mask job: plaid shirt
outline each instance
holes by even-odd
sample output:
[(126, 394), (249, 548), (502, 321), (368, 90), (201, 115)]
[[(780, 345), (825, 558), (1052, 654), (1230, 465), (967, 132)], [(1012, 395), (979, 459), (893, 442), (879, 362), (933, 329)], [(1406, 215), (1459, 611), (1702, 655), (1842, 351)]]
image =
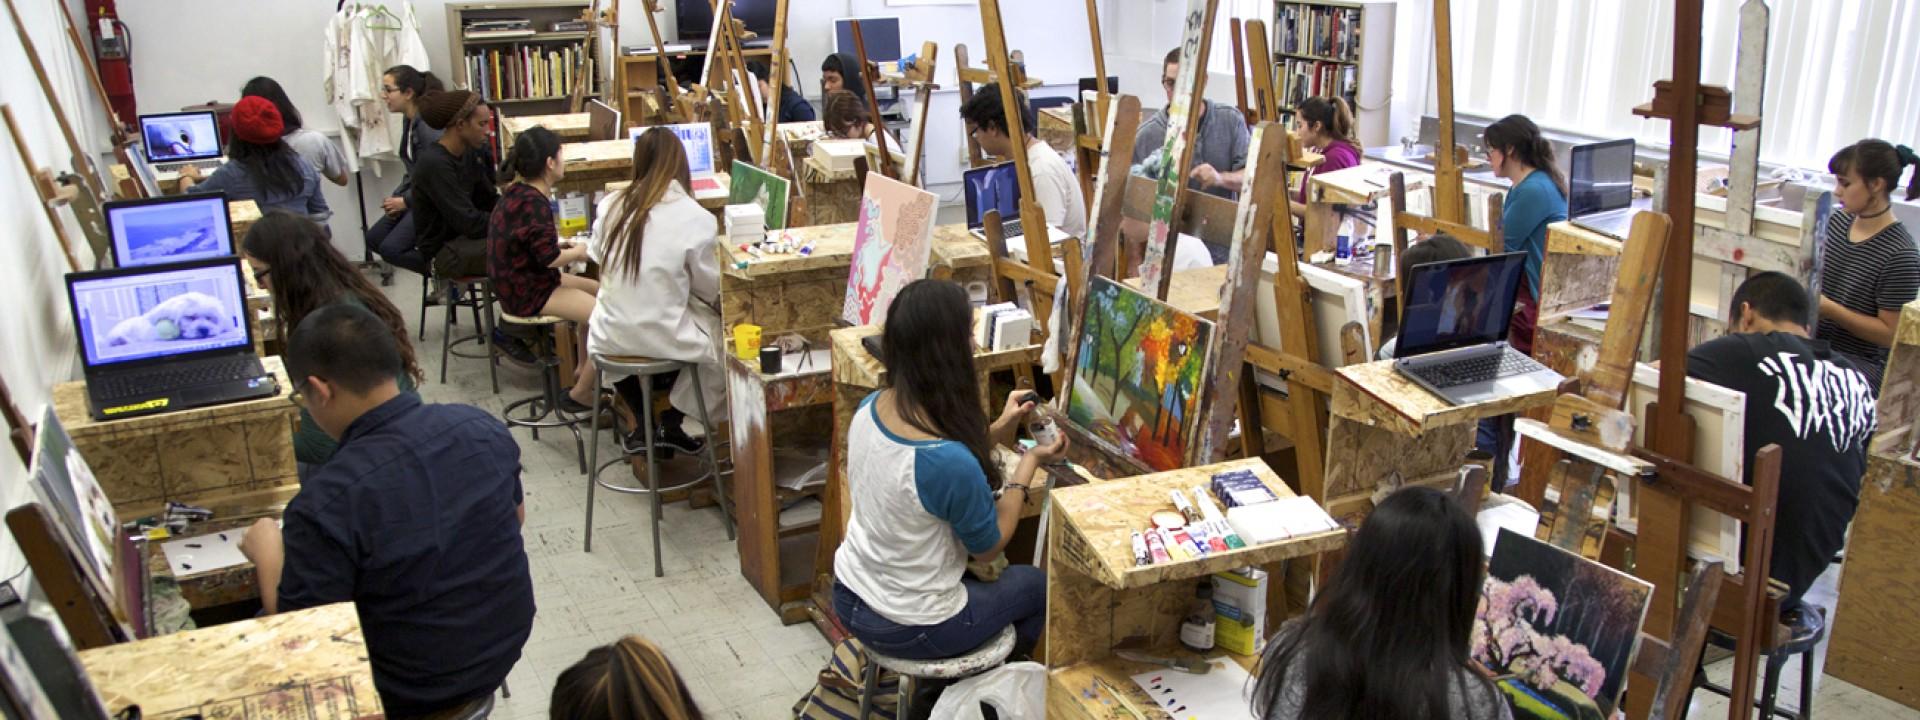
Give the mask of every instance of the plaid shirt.
[(488, 236), (488, 271), (503, 312), (523, 317), (540, 315), (549, 297), (560, 284), (560, 270), (550, 267), (560, 253), (555, 222), (549, 198), (542, 192), (526, 184), (515, 182), (506, 189), (490, 217)]

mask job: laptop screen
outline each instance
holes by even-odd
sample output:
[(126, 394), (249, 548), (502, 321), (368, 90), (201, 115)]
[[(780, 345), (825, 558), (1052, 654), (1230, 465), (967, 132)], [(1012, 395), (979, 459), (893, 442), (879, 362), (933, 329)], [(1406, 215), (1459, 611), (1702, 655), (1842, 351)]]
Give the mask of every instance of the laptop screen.
[(1632, 203), (1633, 162), (1635, 153), (1635, 142), (1631, 138), (1573, 147), (1571, 151), (1569, 186), (1569, 218), (1577, 218), (1590, 214), (1629, 207)]
[(963, 172), (966, 218), (969, 229), (978, 229), (983, 226), (985, 213), (996, 208), (1000, 212), (1002, 222), (1018, 219), (1020, 192), (1015, 166), (1010, 162), (969, 170)]
[(147, 359), (176, 356), (247, 346), (252, 342), (240, 277), (240, 259), (149, 267), (133, 271), (112, 271), (68, 276), (67, 282), (84, 361), (89, 368)]
[(1456, 348), (1495, 342), (1506, 339), (1518, 289), (1524, 277), (1526, 253), (1516, 252), (1451, 261), (1418, 265), (1411, 268), (1402, 331), (1397, 342), (1395, 358), (1406, 358)]
[(177, 196), (147, 200), (108, 203), (104, 209), (112, 244), (112, 254), (117, 267), (131, 267), (234, 255), (226, 198), (221, 193), (210, 194)]
[(213, 159), (220, 157), (222, 152), (219, 130), (214, 112), (206, 111), (139, 116), (144, 151), (149, 162), (160, 163)]
[[(712, 176), (715, 172), (712, 131), (711, 125), (703, 123), (686, 123), (661, 126), (671, 129), (681, 141), (688, 157), (691, 177)], [(636, 139), (651, 126), (635, 126), (629, 130), (630, 138)]]

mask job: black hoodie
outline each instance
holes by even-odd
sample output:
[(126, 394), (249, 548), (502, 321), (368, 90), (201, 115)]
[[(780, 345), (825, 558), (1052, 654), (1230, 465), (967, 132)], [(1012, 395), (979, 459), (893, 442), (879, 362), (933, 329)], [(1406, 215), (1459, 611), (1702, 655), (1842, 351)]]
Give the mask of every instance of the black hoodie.
[[(866, 90), (859, 61), (855, 56), (849, 53), (842, 52), (829, 55), (825, 60), (821, 68), (822, 72), (832, 71), (840, 74), (843, 79), (843, 87), (857, 97), (864, 101), (866, 97)], [(823, 86), (822, 97), (826, 94)]]

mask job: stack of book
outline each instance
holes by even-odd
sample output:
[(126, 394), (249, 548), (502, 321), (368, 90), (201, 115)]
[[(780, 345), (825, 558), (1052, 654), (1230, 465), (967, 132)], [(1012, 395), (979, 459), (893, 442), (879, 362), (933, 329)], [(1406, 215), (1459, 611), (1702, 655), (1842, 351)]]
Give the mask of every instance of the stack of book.
[(1357, 61), (1360, 41), (1361, 9), (1286, 4), (1279, 9), (1277, 34), (1281, 53), (1292, 55), (1307, 55), (1330, 60), (1349, 62)]
[(522, 37), (535, 34), (531, 20), (524, 18), (492, 18), (466, 21), (462, 28), (462, 35), (468, 39), (484, 39)]
[[(504, 47), (467, 52), (464, 59), (470, 87), (488, 100), (539, 99), (563, 96), (569, 93), (575, 78), (575, 67), (581, 51), (580, 45), (546, 48), (529, 45), (512, 45)], [(590, 84), (595, 75), (595, 59), (588, 57), (585, 72)]]
[(1357, 101), (1357, 65), (1290, 58), (1284, 58), (1279, 62), (1278, 73), (1280, 85), (1279, 91), (1282, 105), (1289, 108), (1297, 108), (1301, 102), (1311, 97), (1340, 97), (1346, 100), (1350, 110), (1354, 109)]

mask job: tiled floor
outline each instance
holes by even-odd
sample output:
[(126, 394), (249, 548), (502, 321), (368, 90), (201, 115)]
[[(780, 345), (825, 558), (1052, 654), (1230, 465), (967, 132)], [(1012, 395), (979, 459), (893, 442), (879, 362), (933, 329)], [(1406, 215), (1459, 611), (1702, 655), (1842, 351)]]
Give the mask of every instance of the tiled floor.
[[(494, 717), (506, 720), (545, 718), (555, 678), (589, 649), (634, 632), (655, 641), (678, 666), (707, 718), (765, 720), (790, 717), (790, 706), (808, 689), (827, 656), (827, 645), (811, 625), (783, 626), (740, 575), (735, 547), (727, 540), (717, 509), (690, 510), (683, 504), (667, 507), (661, 525), (665, 577), (653, 578), (652, 547), (643, 498), (602, 492), (595, 496), (595, 552), (582, 551), (586, 490), (570, 433), (545, 431), (537, 442), (523, 428), (512, 431), (522, 450), (527, 510), (525, 538), (533, 573), (538, 610), (533, 634), (508, 682), (515, 695), (498, 703)], [(482, 360), (453, 358), (446, 383), (428, 382), (421, 390), (428, 401), (469, 403), (496, 413), (508, 402), (537, 393), (539, 380), (533, 371), (506, 363), (500, 366), (501, 394), (491, 394)], [(1826, 718), (1920, 718), (1920, 714), (1829, 676), (1818, 678), (1815, 708)], [(429, 311), (427, 340), (416, 345), (429, 380), (437, 380), (440, 368), (441, 312)], [(410, 322), (418, 318), (418, 278), (401, 271), (387, 292)], [(1692, 718), (1725, 717), (1726, 700), (1704, 692), (1696, 694)], [(1781, 694), (1783, 705), (1797, 706), (1798, 659), (1787, 664)], [(1809, 599), (1832, 608), (1837, 567), (1824, 575)], [(1709, 666), (1710, 676), (1723, 684), (1731, 673), (1731, 660)], [(602, 453), (613, 449), (612, 434), (604, 434)]]

